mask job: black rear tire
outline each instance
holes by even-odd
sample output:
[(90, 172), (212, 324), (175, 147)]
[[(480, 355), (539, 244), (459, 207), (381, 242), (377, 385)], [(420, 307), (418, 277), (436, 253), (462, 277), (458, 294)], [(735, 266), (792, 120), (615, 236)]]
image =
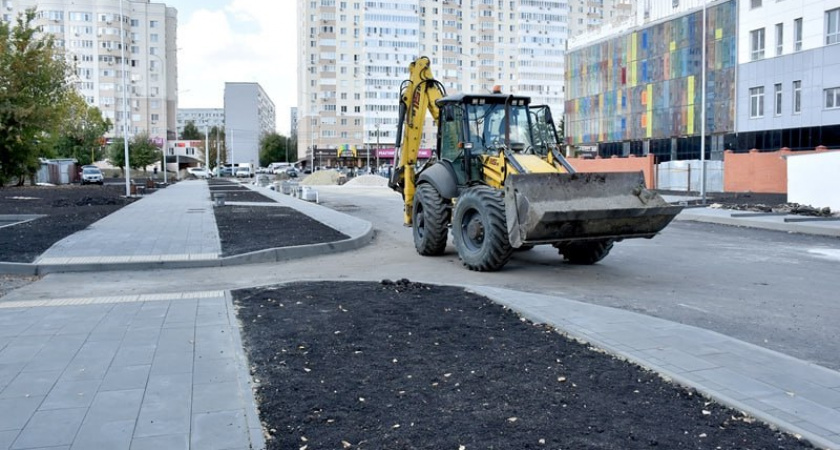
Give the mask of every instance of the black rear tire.
[(447, 243), (450, 209), (446, 202), (431, 184), (421, 184), (417, 188), (413, 202), (412, 211), (412, 225), (415, 248), (420, 255), (427, 256), (439, 256), (443, 254)]
[(555, 246), (566, 261), (572, 264), (583, 265), (591, 265), (600, 261), (608, 255), (614, 244), (614, 240), (608, 239), (607, 240), (560, 244)]
[(509, 260), (513, 250), (509, 242), (506, 225), (503, 191), (484, 186), (476, 186), (463, 191), (455, 206), (452, 223), (454, 242), (460, 258), (462, 262), (468, 269), (478, 271), (495, 271), (501, 269)]

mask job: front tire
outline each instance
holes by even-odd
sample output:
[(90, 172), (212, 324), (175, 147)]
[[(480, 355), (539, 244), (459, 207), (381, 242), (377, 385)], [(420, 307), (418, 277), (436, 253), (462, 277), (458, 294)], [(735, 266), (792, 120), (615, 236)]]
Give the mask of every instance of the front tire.
[(598, 262), (608, 255), (614, 244), (614, 240), (608, 239), (606, 240), (575, 243), (570, 243), (558, 245), (556, 247), (565, 260), (572, 264), (583, 265), (591, 265)]
[(447, 227), (450, 213), (446, 203), (435, 188), (429, 184), (421, 184), (417, 188), (413, 201), (412, 212), (412, 225), (415, 248), (421, 256), (439, 256), (444, 253), (447, 241)]
[(468, 269), (478, 271), (495, 271), (501, 269), (509, 260), (513, 250), (509, 242), (506, 225), (503, 191), (484, 186), (478, 186), (464, 190), (455, 206), (452, 226), (454, 242), (461, 260)]

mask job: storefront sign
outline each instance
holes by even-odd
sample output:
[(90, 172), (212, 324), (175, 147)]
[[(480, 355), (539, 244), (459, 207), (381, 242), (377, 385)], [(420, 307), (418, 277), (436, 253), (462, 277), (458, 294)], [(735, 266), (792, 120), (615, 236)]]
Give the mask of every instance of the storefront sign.
[[(384, 148), (377, 150), (377, 156), (380, 158), (393, 159), (395, 154), (395, 148)], [(426, 148), (424, 149), (420, 149), (418, 154), (418, 158), (423, 159), (427, 159), (431, 157), (432, 153), (431, 149)]]

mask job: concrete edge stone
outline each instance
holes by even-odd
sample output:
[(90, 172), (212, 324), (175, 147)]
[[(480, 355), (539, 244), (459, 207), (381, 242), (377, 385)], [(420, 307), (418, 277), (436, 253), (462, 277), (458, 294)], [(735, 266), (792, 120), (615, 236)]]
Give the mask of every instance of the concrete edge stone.
[(154, 261), (111, 263), (55, 264), (17, 263), (0, 262), (0, 274), (13, 275), (25, 275), (34, 276), (52, 273), (133, 270), (176, 269), (218, 267), (276, 262), (354, 250), (363, 247), (371, 242), (375, 234), (372, 224), (365, 221), (365, 230), (356, 236), (340, 241), (260, 250), (244, 254), (214, 259), (203, 259), (176, 261)]
[(259, 410), (255, 398), (255, 385), (249, 369), (250, 365), (242, 339), (240, 323), (236, 315), (231, 292), (226, 289), (225, 296), (230, 327), (235, 331), (232, 336), (238, 368), (237, 369), (237, 381), (239, 385), (239, 390), (243, 399), (250, 444), (252, 449), (261, 450), (266, 448), (264, 432), (259, 415)]
[(753, 228), (808, 235), (815, 235), (833, 237), (840, 237), (840, 227), (834, 228), (822, 227), (799, 223), (794, 224), (781, 222), (773, 222), (721, 216), (707, 216), (700, 214), (693, 214), (689, 212), (684, 212), (677, 216), (675, 220), (684, 221), (690, 221), (708, 223), (746, 228)]

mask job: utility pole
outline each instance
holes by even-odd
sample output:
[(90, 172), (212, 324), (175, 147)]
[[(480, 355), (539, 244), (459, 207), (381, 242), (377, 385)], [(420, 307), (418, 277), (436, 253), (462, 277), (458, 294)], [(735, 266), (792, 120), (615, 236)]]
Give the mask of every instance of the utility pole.
[(128, 139), (128, 120), (129, 116), (128, 95), (126, 76), (128, 69), (125, 56), (125, 39), (123, 13), (123, 0), (119, 0), (120, 20), (120, 30), (122, 77), (123, 93), (123, 111), (122, 111), (124, 147), (124, 159), (126, 179), (125, 181), (126, 197), (131, 197), (130, 186), (131, 182)]

